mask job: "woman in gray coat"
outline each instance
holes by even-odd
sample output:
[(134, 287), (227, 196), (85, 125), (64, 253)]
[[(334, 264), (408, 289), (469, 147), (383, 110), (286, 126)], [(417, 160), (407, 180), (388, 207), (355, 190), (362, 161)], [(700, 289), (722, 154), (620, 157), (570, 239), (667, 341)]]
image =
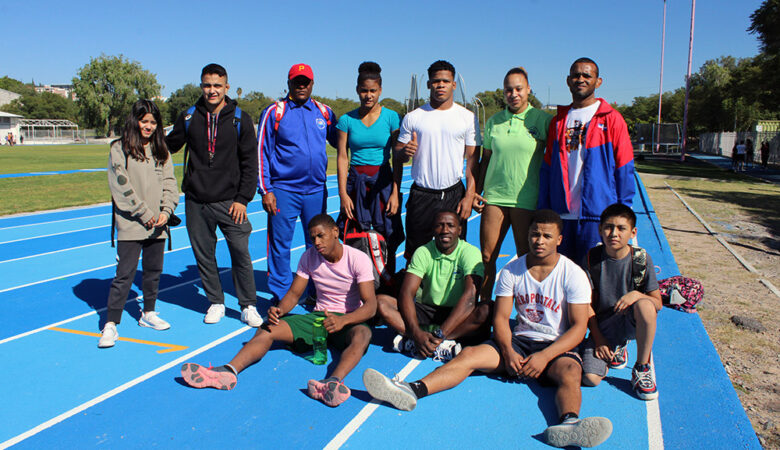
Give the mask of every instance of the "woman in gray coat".
[(113, 212), (118, 234), (117, 255), (118, 261), (116, 275), (109, 290), (107, 318), (98, 346), (104, 348), (113, 346), (118, 337), (117, 329), (137, 268), (139, 256), (143, 253), (142, 265), (143, 271), (143, 307), (139, 325), (159, 330), (169, 329), (170, 325), (158, 316), (155, 306), (160, 276), (162, 272), (165, 240), (168, 236), (167, 223), (177, 205), (179, 196), (171, 158), (165, 143), (160, 112), (155, 104), (148, 100), (139, 100), (133, 106), (132, 111), (126, 120), (121, 138), (111, 143), (108, 168), (108, 179), (114, 205)]

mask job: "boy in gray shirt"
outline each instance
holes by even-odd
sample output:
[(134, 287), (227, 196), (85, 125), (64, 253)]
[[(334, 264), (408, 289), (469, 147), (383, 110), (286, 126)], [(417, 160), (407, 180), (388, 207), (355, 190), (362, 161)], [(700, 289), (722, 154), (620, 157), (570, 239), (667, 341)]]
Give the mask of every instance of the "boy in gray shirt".
[(637, 235), (636, 216), (630, 207), (620, 204), (612, 204), (601, 213), (599, 231), (603, 245), (598, 245), (589, 251), (583, 264), (593, 287), (592, 309), (588, 324), (590, 335), (579, 347), (583, 360), (583, 385), (596, 387), (606, 375), (609, 368), (618, 369), (626, 367), (628, 356), (626, 347), (628, 340), (636, 339), (638, 356), (632, 371), (632, 386), (638, 397), (644, 400), (652, 400), (658, 397), (654, 371), (651, 365), (651, 353), (656, 327), (656, 317), (662, 306), (661, 298), (652, 260), (644, 249), (629, 245), (629, 241)]

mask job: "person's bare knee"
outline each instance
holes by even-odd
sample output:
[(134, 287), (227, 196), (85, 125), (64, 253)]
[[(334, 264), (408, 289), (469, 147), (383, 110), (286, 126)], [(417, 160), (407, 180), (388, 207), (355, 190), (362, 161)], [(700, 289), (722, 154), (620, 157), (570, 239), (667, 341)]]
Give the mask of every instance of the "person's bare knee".
[(484, 323), (490, 320), (492, 311), (492, 301), (481, 301), (477, 306), (473, 314), (474, 319), (476, 323)]
[(580, 386), (582, 381), (582, 366), (573, 359), (568, 357), (563, 357), (555, 361), (548, 371), (548, 375), (557, 382), (559, 386)]
[(372, 336), (372, 333), (369, 327), (360, 325), (354, 327), (350, 330), (348, 335), (349, 337), (350, 347), (354, 345), (362, 350), (368, 347)]
[(641, 322), (648, 323), (655, 322), (657, 316), (657, 312), (654, 305), (652, 301), (646, 298), (642, 298), (633, 304), (633, 311), (634, 317), (637, 322)]
[(397, 311), (397, 299), (385, 294), (377, 295), (377, 311), (382, 317), (386, 317), (387, 314)]
[(582, 376), (582, 386), (594, 387), (599, 385), (604, 378), (592, 373), (584, 373)]

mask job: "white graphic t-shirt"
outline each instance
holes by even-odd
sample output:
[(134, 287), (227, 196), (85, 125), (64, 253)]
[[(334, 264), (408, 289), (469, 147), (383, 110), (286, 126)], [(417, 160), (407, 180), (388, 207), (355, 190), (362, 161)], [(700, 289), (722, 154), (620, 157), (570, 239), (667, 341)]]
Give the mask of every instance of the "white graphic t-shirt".
[(599, 107), (601, 101), (597, 101), (588, 107), (578, 109), (572, 108), (568, 112), (566, 121), (565, 144), (565, 148), (568, 153), (568, 174), (570, 198), (569, 210), (569, 214), (562, 214), (561, 218), (567, 220), (575, 220), (580, 219), (582, 190), (582, 170), (584, 157), (586, 130), (588, 124)]
[(515, 335), (526, 337), (533, 340), (550, 342), (554, 341), (569, 328), (567, 303), (576, 304), (588, 304), (591, 300), (591, 288), (586, 274), (581, 268), (566, 257), (561, 254), (554, 269), (543, 281), (538, 281), (529, 272), (526, 263), (526, 254), (506, 265), (499, 273), (495, 292), (496, 296), (512, 296), (517, 314), (516, 318), (517, 324), (514, 330)]

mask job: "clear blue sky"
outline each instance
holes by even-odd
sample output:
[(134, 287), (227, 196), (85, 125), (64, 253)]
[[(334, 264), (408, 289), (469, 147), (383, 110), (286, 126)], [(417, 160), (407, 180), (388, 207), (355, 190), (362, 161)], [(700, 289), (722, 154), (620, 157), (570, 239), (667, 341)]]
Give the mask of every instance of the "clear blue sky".
[[(354, 91), (357, 65), (364, 60), (375, 60), (383, 66), (384, 96), (402, 100), (408, 95), (411, 73), (423, 73), (436, 58), (450, 60), (466, 81), (467, 95), (499, 88), (505, 71), (518, 64), (529, 70), (531, 87), (542, 102), (560, 103), (565, 105), (571, 101), (564, 79), (572, 60), (585, 55), (599, 62), (604, 83), (597, 94), (611, 102), (630, 103), (633, 98), (658, 92), (663, 0), (621, 1), (516, 0), (506, 1), (489, 0), (437, 2), (401, 1), (375, 3), (364, 1), (200, 1), (179, 2), (137, 0), (130, 2), (94, 1), (4, 0), (0, 1), (0, 73), (27, 82), (66, 85), (91, 56), (123, 54), (157, 75), (165, 96), (188, 82), (197, 83), (202, 66), (215, 61), (227, 67), (233, 97), (237, 87), (278, 97), (285, 88), (286, 72), (293, 63), (306, 62), (314, 68), (315, 80), (314, 95), (356, 98)], [(750, 14), (762, 3), (758, 0), (712, 0), (697, 2), (693, 60), (694, 73), (706, 60), (725, 55), (748, 57), (758, 53), (756, 36), (746, 33)], [(664, 91), (683, 86), (687, 62), (691, 1), (668, 0)]]

